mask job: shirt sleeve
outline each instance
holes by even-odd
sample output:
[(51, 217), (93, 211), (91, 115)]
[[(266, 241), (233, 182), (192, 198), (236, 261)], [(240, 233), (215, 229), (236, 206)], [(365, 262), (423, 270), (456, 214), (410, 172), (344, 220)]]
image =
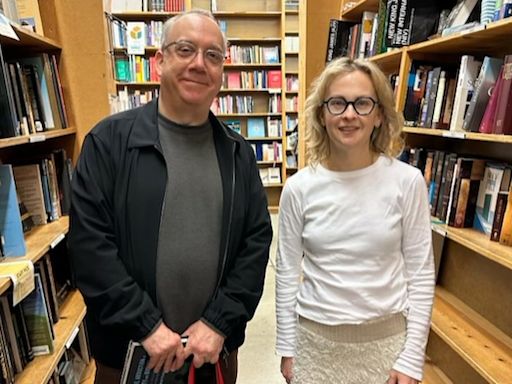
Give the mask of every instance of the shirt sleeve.
[(405, 266), (405, 277), (407, 281), (408, 303), (407, 318), (407, 329), (405, 346), (392, 368), (417, 380), (422, 380), (426, 345), (430, 328), (430, 323), (434, 294), (435, 278), (429, 205), (426, 186), (423, 178), (418, 171), (404, 198), (404, 207), (402, 223), (403, 227), (402, 238), (402, 250)]
[(277, 334), (276, 350), (279, 355), (289, 357), (294, 356), (295, 351), (297, 316), (296, 310), (297, 302), (297, 295), (299, 290), (303, 252), (302, 235), (303, 225), (302, 202), (298, 194), (288, 181), (283, 190), (280, 203), (277, 258), (276, 267), (276, 300)]

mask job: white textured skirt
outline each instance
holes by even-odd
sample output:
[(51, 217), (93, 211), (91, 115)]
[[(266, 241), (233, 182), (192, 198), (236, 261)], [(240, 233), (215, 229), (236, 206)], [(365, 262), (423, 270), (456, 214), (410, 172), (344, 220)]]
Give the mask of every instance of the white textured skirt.
[(406, 333), (406, 323), (403, 314), (394, 314), (355, 325), (348, 325), (328, 326), (300, 317), (297, 331), (297, 348), (293, 370), (294, 376), (292, 384), (386, 384), (390, 372), (404, 345)]

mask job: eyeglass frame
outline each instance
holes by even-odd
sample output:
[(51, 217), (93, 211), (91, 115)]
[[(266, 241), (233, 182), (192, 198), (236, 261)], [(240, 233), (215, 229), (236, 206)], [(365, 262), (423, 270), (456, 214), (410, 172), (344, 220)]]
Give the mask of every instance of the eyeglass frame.
[[(346, 112), (349, 105), (351, 105), (355, 112), (360, 116), (367, 116), (371, 114), (375, 108), (375, 106), (379, 105), (378, 101), (369, 96), (362, 96), (358, 97), (354, 100), (350, 101), (346, 100), (343, 96), (332, 96), (322, 102), (321, 106), (323, 107), (325, 105), (329, 113), (334, 116), (339, 116)], [(373, 105), (369, 112), (365, 113), (360, 113), (357, 109), (355, 103), (361, 99), (368, 99), (372, 101)], [(333, 113), (330, 109), (329, 102), (334, 99), (340, 99), (344, 100), (346, 104), (344, 110), (338, 113)]]
[[(221, 67), (226, 59), (226, 54), (219, 50), (212, 48), (204, 49), (199, 47), (195, 44), (189, 41), (185, 40), (177, 40), (168, 43), (161, 48), (162, 52), (166, 51), (169, 47), (182, 43), (195, 47), (196, 50), (194, 55), (193, 55), (187, 60), (192, 61), (196, 58), (200, 51), (202, 51), (203, 58), (205, 62), (209, 62), (213, 65)], [(213, 52), (218, 53), (222, 55), (222, 59), (218, 64), (212, 63), (206, 59), (205, 55), (209, 52)]]

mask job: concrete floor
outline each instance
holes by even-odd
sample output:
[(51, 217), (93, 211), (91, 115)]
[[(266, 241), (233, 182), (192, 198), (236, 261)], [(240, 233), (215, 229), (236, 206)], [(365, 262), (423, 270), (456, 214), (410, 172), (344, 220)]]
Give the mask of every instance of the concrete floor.
[[(246, 336), (246, 340), (239, 352), (239, 371), (237, 384), (279, 384), (286, 383), (280, 372), (280, 357), (276, 355), (275, 350), (275, 270), (273, 262), (269, 262), (267, 269), (263, 296), (256, 311), (254, 318), (249, 322)], [(272, 215), (272, 222), (274, 230), (274, 237), (270, 254), (272, 261), (275, 260), (276, 252), (277, 228), (277, 215)]]

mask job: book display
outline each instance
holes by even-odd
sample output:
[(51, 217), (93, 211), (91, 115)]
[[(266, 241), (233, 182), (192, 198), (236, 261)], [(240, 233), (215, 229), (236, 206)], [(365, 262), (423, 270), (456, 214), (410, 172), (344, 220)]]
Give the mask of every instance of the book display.
[[(75, 361), (71, 347), (74, 340), (80, 340), (80, 360), (88, 365), (89, 355), (83, 322), (86, 310), (82, 296), (73, 287), (66, 245), (68, 223), (70, 178), (81, 141), (92, 124), (109, 112), (103, 73), (84, 74), (82, 61), (85, 51), (93, 61), (97, 57), (86, 38), (87, 32), (96, 28), (93, 19), (74, 17), (84, 11), (84, 5), (76, 1), (60, 2), (50, 0), (42, 2), (11, 1), (6, 16), (0, 14), (2, 25), (0, 36), (0, 78), (1, 82), (0, 157), (2, 171), (1, 250), (0, 273), (0, 383), (58, 383), (60, 362), (69, 354), (68, 361)], [(18, 260), (29, 261), (33, 266), (30, 278), (35, 281), (35, 288), (19, 302), (12, 300), (18, 289), (9, 277), (2, 273), (9, 262)], [(72, 363), (76, 369), (66, 369), (67, 380), (79, 381), (85, 364)], [(101, 5), (87, 4), (86, 11), (102, 13)], [(106, 109), (96, 102), (104, 98)]]
[[(166, 19), (185, 10), (197, 8), (210, 10), (218, 20), (229, 42), (222, 87), (210, 109), (230, 127), (248, 139), (254, 148), (267, 194), (270, 210), (277, 211), (281, 190), (287, 176), (294, 173), (298, 166), (298, 154), (296, 148), (287, 146), (287, 136), (298, 130), (299, 107), (299, 1), (273, 0), (258, 2), (247, 0), (232, 2), (225, 0), (190, 0), (179, 2), (165, 2), (164, 7), (159, 7), (159, 2), (130, 2), (130, 6), (121, 1), (112, 3), (107, 13), (107, 31), (112, 59), (109, 65), (112, 73), (111, 111), (116, 112), (135, 107), (146, 103), (158, 95), (159, 80), (154, 67), (154, 54), (160, 46), (161, 28)], [(262, 148), (273, 148), (267, 152)], [(266, 152), (272, 156), (262, 156)], [(270, 173), (272, 181), (268, 182)]]
[[(509, 293), (512, 274), (512, 258), (510, 214), (510, 170), (512, 166), (511, 103), (510, 81), (512, 49), (507, 41), (512, 32), (512, 21), (502, 4), (460, 0), (446, 3), (439, 9), (427, 9), (426, 3), (411, 1), (362, 0), (364, 1), (306, 2), (307, 20), (301, 31), (307, 37), (303, 53), (306, 57), (305, 83), (309, 84), (320, 71), (329, 49), (347, 54), (366, 37), (357, 28), (367, 31), (368, 13), (374, 13), (371, 36), (366, 49), (357, 51), (353, 57), (366, 57), (377, 64), (388, 76), (394, 87), (398, 111), (403, 111), (406, 123), (403, 129), (407, 147), (402, 155), (402, 159), (421, 169), (429, 188), (437, 279), (431, 329), (427, 349), (424, 383), (498, 383), (510, 381), (512, 374), (512, 300)], [(339, 34), (345, 45), (339, 49), (336, 41), (331, 41), (337, 30), (329, 27), (332, 20), (337, 20), (336, 27), (348, 31), (348, 35)], [(409, 22), (412, 17), (421, 18), (430, 15), (434, 23)], [(402, 18), (395, 18), (392, 12), (401, 12)], [(311, 36), (311, 31), (317, 31), (313, 42)]]

